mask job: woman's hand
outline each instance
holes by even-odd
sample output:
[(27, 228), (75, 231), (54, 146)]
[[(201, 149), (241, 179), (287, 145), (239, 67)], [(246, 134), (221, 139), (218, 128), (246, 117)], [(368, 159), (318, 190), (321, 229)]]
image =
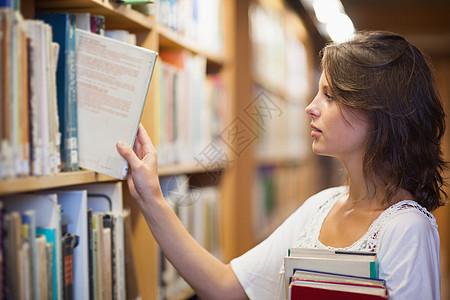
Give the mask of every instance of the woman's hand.
[(141, 208), (146, 208), (147, 204), (150, 204), (149, 200), (161, 197), (162, 199), (162, 194), (159, 182), (157, 162), (157, 153), (145, 129), (142, 124), (140, 124), (138, 130), (133, 149), (130, 148), (126, 143), (119, 141), (116, 145), (118, 151), (122, 157), (127, 160), (129, 167), (127, 178), (129, 189), (131, 194), (138, 202), (141, 206)]

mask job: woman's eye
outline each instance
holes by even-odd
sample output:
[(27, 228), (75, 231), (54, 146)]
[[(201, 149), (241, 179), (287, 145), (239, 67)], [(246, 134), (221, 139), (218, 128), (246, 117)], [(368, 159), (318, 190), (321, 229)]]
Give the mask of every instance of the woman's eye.
[(334, 100), (332, 96), (330, 94), (326, 93), (323, 94), (326, 96), (326, 97), (328, 101), (330, 101)]

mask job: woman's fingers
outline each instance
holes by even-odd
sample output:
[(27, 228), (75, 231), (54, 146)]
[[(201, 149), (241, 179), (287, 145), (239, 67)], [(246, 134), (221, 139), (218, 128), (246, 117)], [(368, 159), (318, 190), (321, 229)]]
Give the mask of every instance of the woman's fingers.
[(117, 142), (116, 147), (120, 155), (127, 161), (130, 166), (132, 170), (138, 167), (140, 163), (140, 160), (135, 153), (125, 142), (121, 141)]
[(139, 124), (138, 130), (137, 133), (137, 139), (138, 139), (144, 153), (143, 152), (144, 155), (150, 152), (152, 152), (154, 151), (154, 147), (150, 138), (147, 132), (142, 124)]

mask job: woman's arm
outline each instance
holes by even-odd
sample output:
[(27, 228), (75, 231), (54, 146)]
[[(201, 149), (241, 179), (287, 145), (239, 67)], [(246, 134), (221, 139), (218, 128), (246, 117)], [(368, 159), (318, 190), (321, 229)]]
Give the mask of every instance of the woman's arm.
[(157, 167), (157, 154), (144, 127), (140, 124), (133, 149), (121, 141), (116, 144), (119, 152), (128, 162), (130, 170), (127, 181), (131, 195), (137, 200), (144, 218), (167, 259), (173, 264), (180, 274), (191, 286), (201, 298), (210, 299), (223, 298), (226, 294), (228, 299), (245, 299), (246, 295), (230, 266), (220, 261), (200, 245), (186, 230), (173, 211), (164, 199), (160, 188)]

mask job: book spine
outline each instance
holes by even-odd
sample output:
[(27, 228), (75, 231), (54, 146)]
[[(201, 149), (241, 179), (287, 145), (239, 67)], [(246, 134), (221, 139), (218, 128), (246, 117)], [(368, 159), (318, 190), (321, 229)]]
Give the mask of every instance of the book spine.
[(370, 263), (370, 278), (378, 279), (378, 262), (376, 261), (374, 261)]
[(69, 62), (68, 64), (69, 88), (67, 108), (67, 137), (64, 146), (66, 150), (66, 160), (68, 164), (66, 168), (67, 171), (78, 171), (78, 137), (77, 114), (77, 97), (76, 74), (76, 55), (75, 51), (76, 47), (76, 15), (70, 15), (69, 28)]
[(87, 230), (88, 234), (88, 250), (89, 272), (89, 297), (90, 299), (94, 299), (95, 292), (94, 285), (95, 276), (94, 273), (94, 247), (93, 234), (92, 229), (93, 231), (92, 216), (92, 209), (88, 209), (87, 214), (87, 218), (88, 226)]
[(73, 267), (74, 265), (73, 260), (74, 248), (76, 245), (76, 236), (67, 232), (62, 238), (63, 264), (63, 296), (65, 300), (70, 300), (74, 299), (74, 292), (73, 271)]
[(116, 243), (115, 238), (114, 217), (112, 214), (106, 213), (103, 217), (103, 224), (104, 228), (109, 228), (110, 230), (110, 239), (111, 259), (110, 263), (111, 267), (111, 277), (112, 295), (112, 299), (116, 300), (118, 296), (117, 289), (118, 285), (116, 273), (117, 271), (116, 250), (115, 243)]

